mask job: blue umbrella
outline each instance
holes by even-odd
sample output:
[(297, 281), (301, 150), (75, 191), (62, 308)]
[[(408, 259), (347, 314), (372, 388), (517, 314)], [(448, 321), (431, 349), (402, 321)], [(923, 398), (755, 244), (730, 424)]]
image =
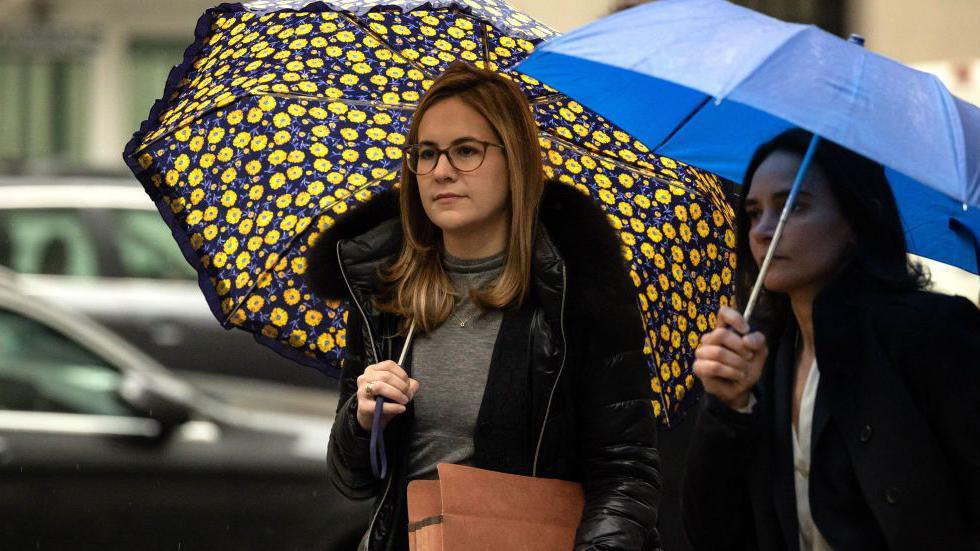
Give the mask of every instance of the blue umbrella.
[(978, 273), (980, 214), (980, 108), (956, 98), (935, 78), (824, 32), (817, 27), (783, 22), (721, 0), (663, 0), (615, 14), (540, 45), (518, 68), (588, 106), (655, 148), (654, 152), (686, 162), (739, 182), (756, 147), (784, 130), (796, 125), (884, 164), (907, 230), (910, 252)]

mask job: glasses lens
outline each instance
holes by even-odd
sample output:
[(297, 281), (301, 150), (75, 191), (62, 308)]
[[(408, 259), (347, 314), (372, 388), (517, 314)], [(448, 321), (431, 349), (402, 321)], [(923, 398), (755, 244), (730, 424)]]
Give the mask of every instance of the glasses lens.
[(418, 174), (425, 174), (432, 171), (435, 167), (439, 156), (438, 152), (435, 148), (424, 146), (416, 146), (411, 149), (409, 153), (409, 168)]
[(486, 150), (486, 146), (479, 142), (465, 142), (452, 146), (449, 151), (450, 159), (457, 170), (467, 172), (475, 170), (481, 166), (484, 160)]

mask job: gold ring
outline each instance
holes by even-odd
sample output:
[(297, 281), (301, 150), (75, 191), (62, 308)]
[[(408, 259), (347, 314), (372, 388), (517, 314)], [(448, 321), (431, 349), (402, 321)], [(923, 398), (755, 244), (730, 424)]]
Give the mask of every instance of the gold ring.
[(365, 387), (365, 393), (368, 398), (374, 398), (374, 395), (373, 386), (375, 383), (375, 381), (370, 381)]

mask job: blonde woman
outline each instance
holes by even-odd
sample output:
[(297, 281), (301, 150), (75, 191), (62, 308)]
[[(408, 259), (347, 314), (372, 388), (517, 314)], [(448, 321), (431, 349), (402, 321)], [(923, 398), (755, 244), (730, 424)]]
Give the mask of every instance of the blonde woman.
[[(334, 485), (350, 498), (376, 498), (362, 547), (372, 551), (406, 549), (406, 485), (412, 479), (435, 477), (437, 463), (459, 463), (507, 473), (580, 481), (585, 487), (586, 503), (576, 540), (576, 549), (655, 549), (657, 510), (661, 484), (651, 392), (643, 353), (644, 329), (616, 237), (601, 209), (572, 187), (544, 181), (536, 128), (527, 99), (513, 83), (494, 73), (456, 63), (434, 82), (416, 110), (410, 129), (399, 189), (380, 195), (336, 221), (310, 251), (310, 282), (320, 298), (349, 301), (348, 338), (341, 382), (341, 398), (328, 452), (329, 473)], [(381, 419), (390, 470), (382, 480), (372, 475), (369, 447), (376, 396), (386, 398)], [(416, 336), (402, 365), (396, 363), (413, 322)]]

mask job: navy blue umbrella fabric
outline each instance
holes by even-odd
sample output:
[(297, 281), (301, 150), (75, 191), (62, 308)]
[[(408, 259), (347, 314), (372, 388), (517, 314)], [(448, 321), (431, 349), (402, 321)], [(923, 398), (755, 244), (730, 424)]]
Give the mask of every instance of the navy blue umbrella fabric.
[(655, 154), (641, 142), (585, 107), (513, 68), (541, 41), (557, 33), (501, 1), (298, 2), (225, 4), (207, 11), (198, 24), (195, 42), (171, 74), (163, 96), (125, 150), (124, 157), (172, 229), (185, 257), (198, 271), (201, 288), (216, 318), (226, 327), (252, 332), (260, 342), (299, 362), (337, 377), (346, 341), (346, 305), (317, 299), (303, 282), (306, 250), (337, 217), (397, 183), (411, 114), (429, 85), (451, 62), (464, 61), (511, 78), (526, 92), (540, 127), (540, 142), (547, 175), (587, 194), (604, 207), (619, 232), (650, 335), (647, 344), (652, 386), (658, 397), (651, 406), (665, 424), (682, 408), (695, 385), (689, 366), (700, 335), (713, 325), (718, 306), (731, 302), (731, 283), (735, 262), (731, 185), (714, 175)]

